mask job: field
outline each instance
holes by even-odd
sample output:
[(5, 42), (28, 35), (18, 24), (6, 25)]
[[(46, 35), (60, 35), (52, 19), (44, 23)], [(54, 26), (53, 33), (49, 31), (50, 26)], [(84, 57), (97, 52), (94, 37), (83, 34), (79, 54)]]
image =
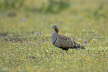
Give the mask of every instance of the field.
[[(106, 0), (70, 0), (70, 7), (69, 7), (58, 13), (44, 13), (33, 10), (26, 9), (6, 11), (0, 11), (0, 72), (108, 72), (108, 1)], [(66, 53), (66, 52), (58, 48), (57, 48), (51, 44), (51, 35), (53, 30), (52, 30), (51, 26), (55, 24), (60, 27), (60, 34), (61, 34), (74, 38), (78, 42), (82, 44), (84, 44), (86, 49), (81, 50), (71, 49)], [(29, 0), (32, 1), (27, 0), (28, 2), (27, 1), (28, 6), (32, 6), (31, 4), (40, 6), (42, 0), (35, 0), (36, 2), (32, 2), (34, 0)]]

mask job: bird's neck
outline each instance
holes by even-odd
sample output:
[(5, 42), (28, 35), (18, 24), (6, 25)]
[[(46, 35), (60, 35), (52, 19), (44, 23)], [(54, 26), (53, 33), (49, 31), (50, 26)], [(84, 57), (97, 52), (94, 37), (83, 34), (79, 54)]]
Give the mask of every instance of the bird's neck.
[(57, 32), (53, 32), (52, 35), (52, 43), (54, 44), (56, 42), (58, 35), (58, 33)]
[(55, 36), (59, 35), (58, 34), (58, 32), (54, 31), (53, 34)]
[(58, 31), (55, 31), (52, 33), (57, 34), (58, 34)]
[(54, 30), (57, 34), (59, 31), (56, 27)]

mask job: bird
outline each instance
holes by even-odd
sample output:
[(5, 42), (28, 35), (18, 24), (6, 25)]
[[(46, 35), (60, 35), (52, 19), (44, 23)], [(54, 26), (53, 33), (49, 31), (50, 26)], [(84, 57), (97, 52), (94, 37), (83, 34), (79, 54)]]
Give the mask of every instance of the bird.
[(52, 27), (53, 31), (52, 35), (51, 39), (52, 37), (52, 44), (57, 47), (63, 50), (68, 51), (70, 49), (85, 49), (84, 46), (81, 45), (76, 42), (75, 41), (75, 40), (69, 37), (59, 34), (59, 29), (57, 25), (53, 25)]

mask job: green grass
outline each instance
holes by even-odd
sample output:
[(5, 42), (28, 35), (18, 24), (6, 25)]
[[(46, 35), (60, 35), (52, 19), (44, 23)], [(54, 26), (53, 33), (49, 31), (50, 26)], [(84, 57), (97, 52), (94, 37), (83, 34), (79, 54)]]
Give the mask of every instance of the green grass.
[[(108, 11), (107, 6), (108, 8), (108, 3), (104, 1), (107, 1), (105, 0), (92, 0), (88, 1), (84, 0), (85, 1), (79, 0), (71, 0), (72, 4), (71, 7), (57, 14), (47, 14), (29, 11), (22, 11), (24, 10), (14, 12), (18, 15), (14, 17), (7, 16), (7, 12), (0, 12), (0, 72), (107, 72), (108, 70), (108, 15)], [(78, 39), (78, 42), (83, 43), (84, 40), (88, 41), (87, 45), (85, 50), (80, 50), (70, 49), (67, 53), (58, 48), (54, 47), (50, 42), (51, 38), (51, 33), (52, 31), (51, 26), (55, 24), (58, 24), (60, 27), (60, 33), (64, 35)], [(101, 8), (101, 3), (103, 3), (102, 7)]]

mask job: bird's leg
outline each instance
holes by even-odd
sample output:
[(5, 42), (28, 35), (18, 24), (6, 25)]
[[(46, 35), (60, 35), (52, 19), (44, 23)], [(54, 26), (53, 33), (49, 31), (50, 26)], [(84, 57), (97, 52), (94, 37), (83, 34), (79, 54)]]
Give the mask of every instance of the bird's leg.
[(64, 58), (64, 50), (61, 50), (61, 52)]
[(65, 50), (65, 51), (68, 56), (68, 50)]
[(67, 55), (68, 53), (68, 49), (70, 48), (63, 48), (63, 52), (64, 50)]

